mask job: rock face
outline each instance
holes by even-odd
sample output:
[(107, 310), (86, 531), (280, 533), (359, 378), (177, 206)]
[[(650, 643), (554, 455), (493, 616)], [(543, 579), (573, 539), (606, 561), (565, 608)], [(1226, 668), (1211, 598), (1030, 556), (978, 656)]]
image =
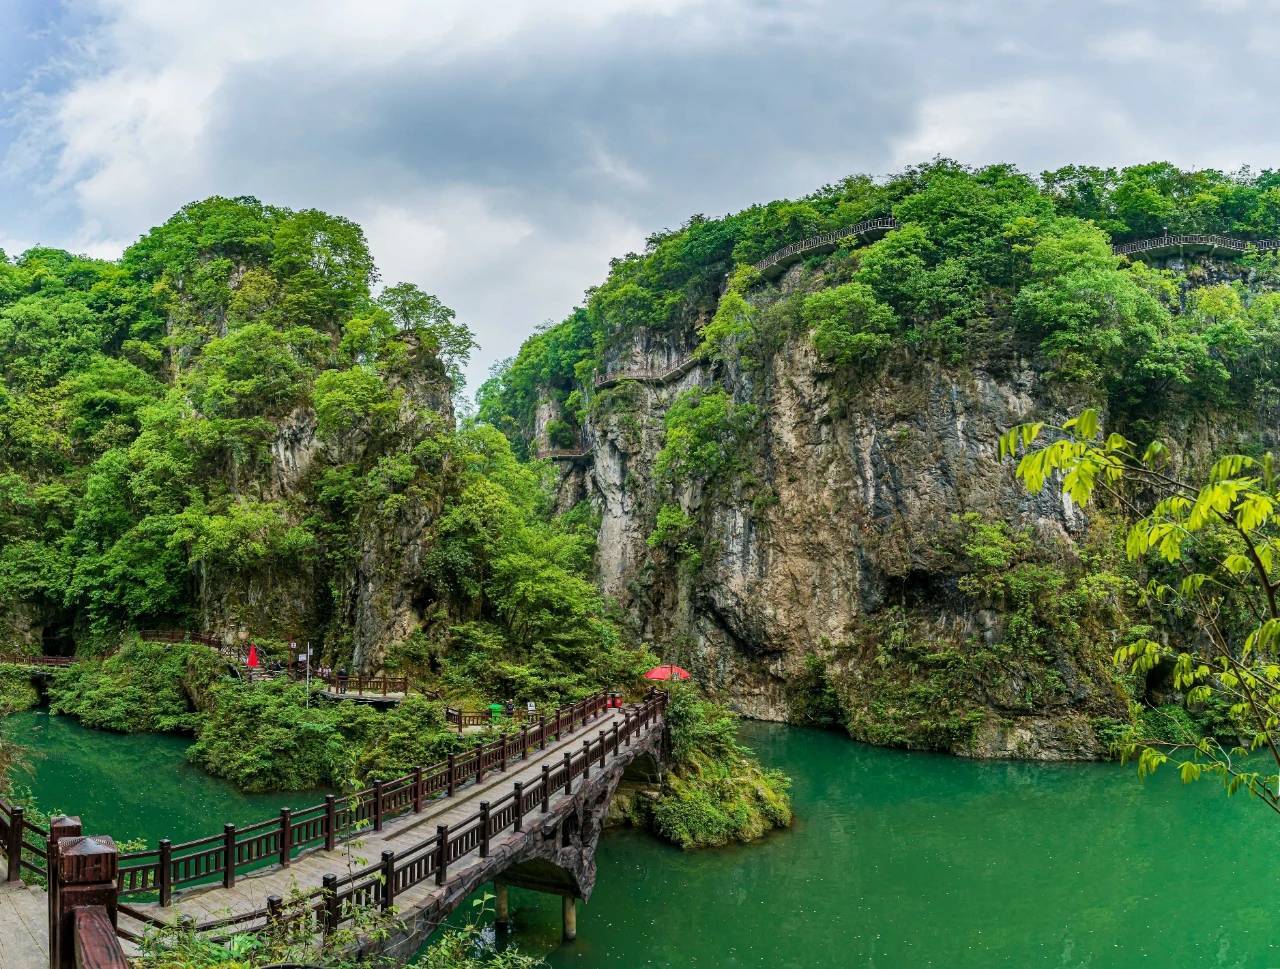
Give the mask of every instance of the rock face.
[[(634, 380), (595, 394), (586, 431), (590, 465), (563, 475), (561, 504), (588, 498), (601, 513), (596, 567), (601, 588), (619, 601), (634, 631), (669, 660), (684, 663), (743, 713), (757, 718), (804, 721), (811, 693), (826, 691), (853, 735), (876, 742), (945, 749), (971, 755), (1056, 759), (1098, 756), (1098, 726), (1126, 714), (1107, 661), (1111, 644), (1102, 636), (1072, 642), (1041, 628), (1032, 655), (1020, 655), (1026, 635), (1009, 633), (1019, 611), (999, 593), (961, 588), (971, 570), (962, 550), (973, 522), (1001, 523), (1004, 533), (1047, 548), (1071, 588), (1078, 544), (1089, 526), (1083, 515), (1056, 491), (1030, 497), (997, 457), (998, 434), (1020, 421), (1066, 416), (1066, 410), (1028, 360), (1006, 352), (967, 369), (900, 359), (867, 376), (833, 372), (818, 359), (806, 332), (791, 332), (753, 364), (730, 358), (699, 363), (670, 383)], [(678, 396), (692, 387), (720, 388), (759, 411), (747, 449), (747, 470), (728, 482), (679, 484), (673, 497), (694, 523), (697, 560), (648, 543), (660, 502), (654, 464), (664, 440), (663, 417)], [(608, 370), (661, 372), (688, 358), (699, 337), (694, 323), (685, 332), (633, 338), (616, 349)]]

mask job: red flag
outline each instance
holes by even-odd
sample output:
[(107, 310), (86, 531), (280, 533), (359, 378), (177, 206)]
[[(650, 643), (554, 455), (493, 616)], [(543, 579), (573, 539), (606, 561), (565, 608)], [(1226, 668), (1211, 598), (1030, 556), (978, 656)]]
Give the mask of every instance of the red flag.
[(260, 665), (256, 648), (256, 645), (251, 641), (249, 646), (249, 650), (247, 660), (247, 667), (251, 669), (256, 669)]

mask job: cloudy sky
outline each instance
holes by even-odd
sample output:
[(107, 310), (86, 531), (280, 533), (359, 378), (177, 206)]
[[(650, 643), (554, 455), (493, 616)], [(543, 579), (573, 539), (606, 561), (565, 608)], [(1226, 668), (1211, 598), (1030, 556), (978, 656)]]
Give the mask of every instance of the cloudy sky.
[(1187, 166), (1279, 166), (1280, 13), (1274, 0), (1222, 0), (1074, 2), (929, 0), (343, 0), (0, 0), (0, 247), (15, 255), (34, 242), (109, 257), (188, 201), (214, 194), (251, 194), (274, 203), (341, 213), (364, 225), (385, 282), (414, 281), (455, 307), (483, 344), (470, 369), (472, 387), (537, 324), (562, 317), (606, 271), (609, 257), (640, 248), (646, 235), (696, 213), (720, 214), (760, 201), (797, 195), (853, 172), (885, 173), (940, 153), (973, 163), (1007, 159), (1032, 172), (1068, 162), (1120, 164), (1167, 158)]

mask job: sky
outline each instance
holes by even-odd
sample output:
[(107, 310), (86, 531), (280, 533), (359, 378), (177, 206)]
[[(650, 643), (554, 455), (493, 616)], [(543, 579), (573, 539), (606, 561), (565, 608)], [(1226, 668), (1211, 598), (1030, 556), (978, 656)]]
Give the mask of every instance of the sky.
[(1015, 0), (488, 0), (183, 0), (0, 0), (0, 247), (13, 257), (34, 243), (110, 258), (189, 201), (215, 195), (254, 195), (272, 204), (331, 211), (363, 225), (385, 284), (411, 280), (452, 306), (481, 343), (467, 372), (470, 391), (538, 325), (563, 318), (607, 272), (610, 258), (643, 248), (645, 237), (697, 214), (718, 215), (771, 199), (799, 196), (855, 172), (884, 175), (940, 154), (973, 164), (1007, 160), (1032, 173), (1070, 163), (1121, 165), (1166, 158), (1185, 167), (1280, 166), (1280, 0)]

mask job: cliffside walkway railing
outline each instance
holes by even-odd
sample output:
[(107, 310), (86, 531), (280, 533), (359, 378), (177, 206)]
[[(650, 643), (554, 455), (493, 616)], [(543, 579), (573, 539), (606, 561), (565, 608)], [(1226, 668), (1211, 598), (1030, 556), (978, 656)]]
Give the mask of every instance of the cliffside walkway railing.
[(890, 216), (866, 220), (849, 226), (832, 230), (794, 242), (777, 250), (755, 264), (754, 268), (766, 277), (778, 274), (789, 265), (809, 255), (834, 250), (841, 241), (852, 236), (868, 238), (878, 238), (899, 226), (898, 220)]
[(675, 381), (691, 371), (698, 361), (691, 355), (668, 369), (661, 371), (649, 369), (626, 369), (611, 371), (597, 375), (594, 381), (594, 386), (597, 390), (611, 387), (628, 380), (644, 383), (662, 385)]
[[(607, 693), (597, 694), (467, 753), (373, 786), (347, 798), (327, 796), (324, 803), (296, 812), (282, 808), (279, 817), (244, 827), (227, 825), (221, 834), (176, 845), (163, 839), (155, 850), (119, 854), (111, 888), (121, 898), (139, 898), (138, 906), (119, 904), (119, 913), (135, 927), (118, 926), (119, 937), (138, 944), (146, 927), (168, 923), (158, 916), (167, 908), (194, 919), (194, 929), (213, 941), (264, 928), (285, 919), (303, 919), (318, 933), (329, 933), (353, 917), (357, 906), (377, 905), (386, 910), (413, 887), (428, 884), (427, 893), (448, 886), (450, 869), (469, 856), (488, 857), (491, 841), (508, 831), (521, 833), (525, 816), (547, 812), (554, 798), (571, 795), (576, 783), (662, 725), (667, 694), (652, 690), (640, 704), (617, 708)], [(27, 822), (22, 808), (0, 800), (0, 835), (10, 879), (43, 877), (52, 854), (49, 831)], [(339, 860), (322, 856), (353, 836), (362, 839), (361, 851), (381, 850), (380, 861), (341, 876), (328, 872), (284, 903), (290, 885), (305, 866), (315, 873)], [(446, 819), (429, 838), (415, 836), (426, 812)], [(495, 778), (521, 776), (506, 794), (494, 796)], [(179, 887), (203, 888), (189, 899), (173, 897)], [(254, 869), (255, 878), (237, 886), (240, 874)], [(206, 916), (229, 908), (231, 915), (210, 920)]]
[(1174, 235), (1165, 235), (1114, 245), (1113, 252), (1117, 255), (1161, 255), (1188, 252), (1207, 252), (1211, 254), (1221, 251), (1236, 253), (1244, 253), (1251, 250), (1263, 252), (1280, 250), (1280, 240), (1274, 239), (1251, 240), (1216, 234), (1184, 234)]
[(587, 456), (589, 452), (585, 447), (581, 448), (562, 448), (548, 449), (536, 452), (536, 457), (540, 459), (556, 461), (563, 460), (578, 460)]

